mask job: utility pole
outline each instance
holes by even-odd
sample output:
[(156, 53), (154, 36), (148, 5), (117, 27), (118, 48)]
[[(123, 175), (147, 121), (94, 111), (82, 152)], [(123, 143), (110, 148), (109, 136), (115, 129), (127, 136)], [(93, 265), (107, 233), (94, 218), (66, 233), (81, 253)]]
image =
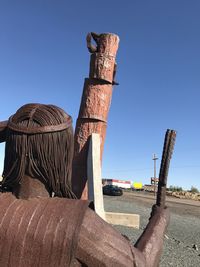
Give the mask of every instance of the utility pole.
[(156, 154), (153, 154), (153, 158), (152, 159), (154, 162), (154, 194), (156, 197), (156, 160), (158, 160), (158, 157), (157, 159)]

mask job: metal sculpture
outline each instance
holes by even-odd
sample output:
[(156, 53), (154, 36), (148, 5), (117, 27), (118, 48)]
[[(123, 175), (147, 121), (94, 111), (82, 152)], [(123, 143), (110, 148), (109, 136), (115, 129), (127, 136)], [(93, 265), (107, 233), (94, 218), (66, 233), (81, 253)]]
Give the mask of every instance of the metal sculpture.
[(70, 116), (60, 108), (53, 105), (32, 104), (28, 104), (21, 107), (14, 115), (10, 117), (8, 121), (0, 124), (1, 132), (1, 141), (6, 141), (2, 187), (14, 192), (16, 196), (26, 197), (28, 189), (23, 187), (24, 183), (20, 182), (26, 174), (26, 186), (30, 186), (30, 190), (33, 190), (32, 186), (40, 187), (35, 183), (33, 186), (33, 179), (28, 179), (28, 177), (36, 177), (43, 184), (44, 184), (49, 196), (53, 194), (56, 196), (63, 197), (74, 198), (71, 188), (71, 168), (73, 153), (73, 137), (72, 120)]
[[(0, 142), (6, 142), (4, 169), (0, 197), (0, 266), (5, 267), (57, 266), (82, 267), (103, 267), (117, 266), (121, 267), (144, 266), (152, 267), (158, 266), (162, 249), (164, 234), (169, 221), (169, 212), (165, 205), (166, 184), (170, 160), (175, 140), (176, 133), (169, 129), (166, 134), (159, 178), (159, 186), (156, 205), (152, 207), (151, 217), (145, 230), (134, 246), (123, 236), (110, 225), (100, 218), (92, 209), (92, 203), (84, 200), (66, 199), (75, 197), (71, 189), (70, 179), (71, 175), (73, 150), (73, 138), (71, 120), (70, 116), (61, 109), (53, 105), (27, 104), (19, 109), (8, 121), (0, 123)], [(83, 133), (88, 126), (90, 130), (84, 135), (84, 143), (80, 144), (81, 134), (77, 139), (78, 151), (75, 144), (75, 163), (82, 159), (81, 164), (85, 162), (84, 153), (79, 153), (79, 149), (84, 147), (87, 134), (93, 131), (100, 132), (104, 139), (107, 114), (108, 108), (100, 120), (91, 109), (87, 109), (91, 106), (85, 100), (81, 102), (88, 107), (80, 111), (80, 119), (77, 123), (77, 132)], [(118, 43), (118, 37), (111, 35), (97, 35), (91, 34), (98, 44), (96, 48), (90, 44), (90, 36), (88, 36), (88, 47), (90, 51), (96, 51), (94, 57), (98, 66), (101, 66), (102, 58), (100, 53), (106, 50), (108, 37)], [(108, 59), (113, 65), (113, 71), (107, 73), (111, 80), (98, 81), (98, 89), (107, 85), (112, 86), (115, 61), (108, 53)], [(102, 68), (97, 74), (105, 78), (105, 72)], [(96, 78), (88, 83), (92, 87), (97, 82)], [(98, 90), (89, 90), (91, 95)], [(83, 188), (81, 183), (81, 193)], [(101, 38), (105, 41), (100, 42)]]
[(134, 246), (139, 249), (143, 254), (145, 258), (148, 267), (158, 266), (160, 259), (162, 251), (164, 234), (168, 225), (170, 216), (168, 208), (167, 209), (165, 205), (166, 191), (167, 180), (170, 161), (173, 151), (176, 135), (176, 131), (168, 129), (165, 136), (161, 165), (160, 169), (157, 196), (156, 204), (153, 205), (150, 219), (143, 233), (138, 240)]
[(164, 144), (163, 152), (160, 169), (158, 187), (158, 191), (156, 205), (163, 208), (165, 207), (166, 188), (167, 182), (167, 178), (169, 169), (169, 165), (172, 154), (174, 147), (176, 137), (176, 133), (174, 130), (170, 130), (168, 129), (166, 133)]
[[(78, 198), (88, 199), (87, 180), (87, 163), (88, 141), (91, 134), (96, 133), (100, 134), (101, 144), (101, 160), (102, 156), (107, 126), (107, 119), (112, 97), (112, 89), (113, 85), (118, 84), (113, 80), (116, 72), (116, 64), (115, 60), (118, 47), (119, 39), (117, 35), (109, 33), (97, 34), (92, 32), (87, 35), (87, 45), (88, 49), (91, 54), (89, 77), (85, 79), (84, 88), (79, 113), (76, 125), (74, 141), (74, 151), (73, 166), (72, 181), (73, 191)], [(96, 43), (96, 46), (91, 43), (92, 37)]]
[(28, 200), (17, 199), (12, 195), (8, 193), (0, 194), (0, 206), (1, 210), (0, 219), (0, 267), (8, 267), (6, 266), (14, 267), (51, 267), (56, 266), (60, 267), (69, 266), (82, 266), (80, 262), (76, 259), (76, 253), (79, 235), (85, 213), (88, 207), (88, 201), (67, 200), (63, 198), (46, 198), (42, 197), (38, 198), (32, 198)]
[[(47, 158), (55, 155), (53, 150), (48, 152), (53, 155), (44, 154), (49, 138), (53, 137), (51, 141), (57, 144), (57, 137), (61, 137), (60, 133), (67, 135), (67, 131), (70, 127), (70, 117), (54, 106), (55, 113), (49, 112), (49, 106), (33, 104), (29, 104), (19, 109), (13, 117), (6, 123), (0, 124), (0, 131), (1, 141), (6, 141), (6, 155), (16, 151), (20, 152), (17, 156), (17, 167), (14, 172), (7, 173), (7, 166), (4, 170), (5, 175), (2, 185), (2, 192), (11, 190), (16, 194), (15, 188), (19, 188), (17, 197), (9, 192), (0, 194), (0, 266), (22, 267), (37, 266), (86, 266), (90, 267), (101, 266), (118, 266), (122, 267), (137, 266), (157, 266), (161, 255), (163, 238), (169, 219), (169, 212), (165, 205), (154, 205), (150, 220), (144, 232), (134, 247), (129, 241), (96, 214), (91, 208), (91, 203), (83, 200), (72, 200), (60, 198), (51, 198), (43, 195), (44, 189), (50, 197), (49, 192), (53, 192), (52, 179), (46, 176), (46, 180), (37, 175), (43, 170)], [(166, 186), (167, 172), (175, 136), (174, 131), (168, 131), (164, 147), (160, 175), (160, 182), (166, 181), (162, 186)], [(73, 139), (69, 139), (68, 148), (65, 152), (64, 157), (66, 165), (70, 164), (70, 146), (73, 147)], [(23, 191), (27, 180), (32, 180), (33, 189), (27, 187), (28, 193), (25, 201)], [(41, 117), (45, 125), (39, 125), (34, 116), (38, 109)], [(38, 164), (36, 173), (30, 172), (30, 160)], [(159, 199), (164, 199), (165, 190), (161, 190)], [(57, 177), (58, 184), (63, 182), (63, 178)], [(24, 175), (22, 178), (16, 170), (26, 170), (19, 172)], [(41, 136), (43, 144), (38, 145)], [(57, 150), (58, 156), (61, 160), (61, 156)], [(67, 182), (66, 190), (70, 188)], [(20, 161), (23, 157), (25, 164)], [(55, 166), (49, 165), (50, 170)], [(24, 143), (30, 145), (23, 147)], [(11, 164), (14, 158), (10, 158)], [(40, 159), (44, 160), (40, 165)], [(38, 182), (37, 187), (33, 186)], [(14, 175), (15, 171), (19, 175)], [(22, 147), (20, 151), (20, 142)], [(58, 150), (62, 150), (60, 146)]]

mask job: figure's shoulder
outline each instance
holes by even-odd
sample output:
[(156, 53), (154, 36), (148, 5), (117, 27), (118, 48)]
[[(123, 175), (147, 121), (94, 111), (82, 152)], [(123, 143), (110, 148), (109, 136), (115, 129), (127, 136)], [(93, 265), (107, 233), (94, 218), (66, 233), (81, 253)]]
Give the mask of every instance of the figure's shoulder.
[[(60, 266), (70, 266), (70, 264), (66, 265), (68, 263), (74, 258), (75, 248), (78, 241), (80, 227), (89, 205), (89, 201), (74, 200), (62, 198), (34, 198), (26, 200), (17, 199), (11, 194), (0, 195), (1, 214), (0, 212), (0, 235), (5, 248), (8, 248), (12, 242), (12, 251), (18, 251), (18, 253), (12, 253), (11, 262), (13, 262), (13, 266), (20, 266), (20, 259), (23, 258), (26, 263), (22, 266), (47, 266), (52, 262), (56, 263), (60, 262)], [(5, 261), (7, 253), (0, 245), (0, 263)], [(27, 248), (31, 248), (31, 256)], [(41, 257), (37, 257), (36, 255), (41, 255)]]
[(0, 202), (1, 206), (4, 205), (8, 207), (8, 203), (16, 202), (17, 207), (18, 205), (30, 208), (33, 207), (33, 208), (37, 206), (45, 206), (45, 209), (49, 207), (56, 207), (52, 210), (58, 211), (57, 210), (61, 211), (61, 209), (67, 211), (65, 210), (69, 210), (69, 212), (75, 212), (76, 210), (80, 210), (80, 212), (85, 211), (89, 206), (92, 210), (93, 204), (93, 203), (89, 201), (84, 200), (72, 199), (55, 197), (53, 198), (38, 197), (26, 199), (19, 199), (15, 197), (16, 196), (9, 192), (5, 192), (7, 193), (0, 193)]
[[(76, 224), (81, 224), (85, 215), (86, 211), (91, 204), (89, 201), (61, 198), (56, 197), (54, 198), (43, 198), (41, 197), (31, 198), (27, 200), (22, 199), (18, 199), (11, 193), (0, 193), (0, 211), (1, 209), (0, 219), (8, 217), (15, 219), (20, 216), (22, 216), (18, 214), (23, 214), (22, 220), (27, 220), (30, 216), (30, 219), (38, 218), (42, 217), (46, 218), (47, 221), (52, 219), (57, 222), (57, 223), (61, 221), (66, 224), (71, 224), (75, 227)], [(33, 223), (33, 221), (30, 222)]]

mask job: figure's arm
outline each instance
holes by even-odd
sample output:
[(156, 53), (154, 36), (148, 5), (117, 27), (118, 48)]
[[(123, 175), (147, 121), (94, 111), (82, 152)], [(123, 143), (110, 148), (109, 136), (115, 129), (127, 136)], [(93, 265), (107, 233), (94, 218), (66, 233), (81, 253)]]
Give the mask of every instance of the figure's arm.
[(107, 223), (100, 218), (96, 213), (88, 209), (82, 224), (79, 239), (77, 254), (78, 259), (83, 262), (89, 267), (96, 266), (104, 266), (126, 267), (133, 266), (142, 267), (146, 266), (151, 267), (157, 267), (159, 263), (162, 251), (164, 235), (169, 222), (169, 210), (165, 206), (165, 199), (167, 179), (169, 165), (174, 145), (176, 134), (176, 132), (172, 130), (167, 130), (164, 145), (160, 171), (157, 198), (157, 202), (152, 208), (151, 216), (146, 228), (136, 243), (134, 248), (129, 241)]
[(92, 267), (96, 266), (103, 267), (134, 267), (156, 267), (159, 263), (163, 245), (163, 239), (169, 220), (169, 213), (168, 209), (159, 210), (155, 205), (154, 207), (152, 216), (145, 230), (138, 241), (135, 247), (129, 241), (110, 225), (100, 218), (96, 213), (89, 209), (87, 210), (81, 227), (80, 232), (76, 257), (82, 264), (86, 264), (82, 266)]
[(164, 237), (167, 227), (169, 223), (169, 219), (170, 217), (168, 208), (159, 208), (159, 207), (155, 205), (152, 209), (152, 215), (144, 231), (136, 243), (135, 246), (142, 254), (148, 264), (147, 266), (150, 267), (155, 267), (159, 266), (159, 262), (161, 257), (164, 239)]
[(165, 201), (167, 178), (170, 160), (173, 150), (176, 134), (176, 132), (172, 130), (167, 130), (164, 145), (160, 171), (157, 198), (156, 204), (152, 208), (151, 216), (146, 228), (134, 246), (124, 237), (110, 225), (100, 218), (94, 211), (87, 209), (81, 226), (76, 254), (76, 258), (85, 266), (91, 267), (96, 266), (109, 267), (113, 266), (118, 267), (130, 267), (134, 266), (141, 267), (155, 267), (159, 265), (163, 244), (164, 235), (169, 222), (169, 211), (165, 205)]
[(119, 267), (129, 267), (138, 266), (145, 267), (145, 259), (141, 252), (132, 245), (129, 240), (124, 237), (116, 230), (110, 225), (99, 217), (94, 211), (88, 209), (86, 212), (80, 231), (78, 244), (76, 256), (77, 259), (84, 264), (86, 264), (82, 266), (92, 267), (96, 266), (101, 267), (112, 267), (110, 266)]

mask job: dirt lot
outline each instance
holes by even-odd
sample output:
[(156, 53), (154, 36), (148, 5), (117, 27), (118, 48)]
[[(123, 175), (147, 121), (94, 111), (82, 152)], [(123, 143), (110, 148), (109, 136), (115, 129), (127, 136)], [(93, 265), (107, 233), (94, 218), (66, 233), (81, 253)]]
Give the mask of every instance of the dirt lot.
[[(176, 214), (183, 215), (188, 215), (195, 216), (199, 217), (200, 213), (200, 201), (189, 200), (185, 199), (180, 199), (173, 197), (167, 197), (166, 200), (166, 204), (170, 209), (171, 212)], [(150, 207), (155, 203), (155, 199), (154, 195), (150, 193), (140, 192), (134, 192), (128, 193), (130, 192), (124, 192), (124, 198), (127, 199), (134, 200), (134, 202), (139, 202), (144, 204), (145, 206)]]
[[(167, 233), (167, 238), (165, 238), (163, 255), (161, 261), (160, 266), (163, 267), (169, 266), (198, 267), (200, 266), (200, 202), (198, 201), (177, 199), (172, 197), (167, 197), (167, 205), (170, 209), (171, 213), (171, 218)], [(142, 232), (148, 221), (152, 204), (156, 203), (153, 195), (146, 193), (125, 193), (120, 197), (110, 197), (108, 196), (104, 197), (105, 210), (108, 211), (120, 212), (135, 213), (140, 215), (140, 229), (138, 230), (127, 227), (119, 226), (115, 226), (120, 232), (128, 236), (133, 243), (135, 242)]]

